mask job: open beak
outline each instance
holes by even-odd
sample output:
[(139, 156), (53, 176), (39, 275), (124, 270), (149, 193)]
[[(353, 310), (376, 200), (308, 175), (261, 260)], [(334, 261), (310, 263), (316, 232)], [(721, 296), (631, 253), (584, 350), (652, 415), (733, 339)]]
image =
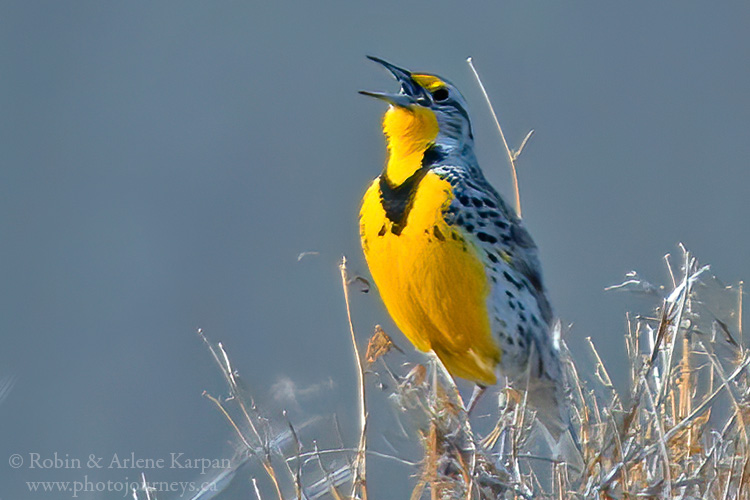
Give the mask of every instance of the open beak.
[(377, 98), (385, 101), (392, 105), (402, 107), (406, 107), (418, 104), (422, 101), (429, 98), (425, 90), (413, 80), (410, 72), (381, 59), (373, 56), (366, 56), (371, 60), (380, 64), (390, 71), (395, 78), (401, 85), (401, 89), (399, 93), (374, 92), (366, 91), (359, 91), (359, 93), (365, 95)]

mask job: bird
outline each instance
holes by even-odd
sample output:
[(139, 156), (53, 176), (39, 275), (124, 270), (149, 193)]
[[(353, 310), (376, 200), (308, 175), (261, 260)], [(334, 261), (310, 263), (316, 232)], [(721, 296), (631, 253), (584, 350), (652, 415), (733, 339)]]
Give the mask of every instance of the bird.
[(389, 104), (381, 122), (387, 145), (387, 159), (381, 174), (370, 183), (362, 200), (359, 217), (361, 246), (372, 277), (383, 302), (394, 323), (419, 351), (434, 352), (451, 375), (476, 383), (473, 399), (483, 388), (498, 383), (498, 373), (521, 390), (527, 390), (527, 402), (547, 430), (556, 437), (569, 426), (564, 413), (559, 344), (553, 336), (554, 315), (543, 281), (537, 246), (517, 215), (485, 178), (474, 151), (474, 137), (465, 99), (451, 82), (434, 74), (414, 73), (374, 56), (367, 57), (386, 68), (401, 86), (398, 93), (359, 91)]

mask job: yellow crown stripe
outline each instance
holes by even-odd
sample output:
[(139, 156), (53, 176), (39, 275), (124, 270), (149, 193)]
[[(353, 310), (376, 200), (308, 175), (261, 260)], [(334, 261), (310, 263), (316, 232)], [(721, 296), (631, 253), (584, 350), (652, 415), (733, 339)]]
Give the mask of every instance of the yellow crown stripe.
[(416, 81), (422, 87), (431, 92), (446, 86), (446, 83), (441, 80), (440, 78), (433, 75), (425, 74), (413, 74), (412, 79)]

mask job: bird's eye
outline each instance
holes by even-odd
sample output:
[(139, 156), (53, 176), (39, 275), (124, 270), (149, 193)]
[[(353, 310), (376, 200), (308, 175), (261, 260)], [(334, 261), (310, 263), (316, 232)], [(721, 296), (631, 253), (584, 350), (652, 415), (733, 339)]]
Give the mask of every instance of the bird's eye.
[(449, 91), (445, 88), (439, 88), (433, 92), (431, 93), (432, 97), (435, 102), (441, 102), (447, 100), (449, 96)]

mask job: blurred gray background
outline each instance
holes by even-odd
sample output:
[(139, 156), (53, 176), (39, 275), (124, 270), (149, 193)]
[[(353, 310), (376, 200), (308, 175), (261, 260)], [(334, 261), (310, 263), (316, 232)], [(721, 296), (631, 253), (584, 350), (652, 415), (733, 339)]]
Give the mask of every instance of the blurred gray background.
[[(26, 480), (136, 480), (140, 470), (31, 469), (29, 454), (77, 458), (129, 455), (156, 459), (174, 452), (211, 458), (231, 455), (232, 432), (201, 391), (225, 395), (223, 381), (195, 330), (224, 343), (243, 377), (275, 411), (294, 402), (273, 399), (271, 387), (297, 385), (300, 405), (319, 403), (316, 388), (329, 387), (327, 412), (338, 411), (346, 429), (354, 429), (355, 378), (337, 265), (342, 254), (349, 257), (351, 272), (367, 276), (358, 241), (357, 213), (361, 194), (383, 165), (384, 147), (379, 125), (383, 104), (356, 94), (359, 89), (396, 90), (390, 76), (363, 56), (373, 54), (414, 70), (438, 73), (459, 85), (471, 105), (482, 168), (500, 191), (510, 196), (510, 177), (501, 144), (465, 59), (472, 55), (513, 146), (532, 128), (537, 131), (519, 163), (524, 219), (539, 246), (547, 283), (557, 314), (573, 326), (568, 339), (575, 355), (584, 356), (584, 338), (591, 335), (620, 384), (625, 364), (622, 337), (629, 297), (602, 291), (633, 268), (657, 282), (668, 282), (662, 257), (681, 241), (729, 285), (750, 277), (749, 180), (750, 5), (743, 2), (641, 2), (622, 4), (550, 2), (197, 2), (0, 1), (0, 219), (0, 377), (14, 377), (15, 387), (0, 405), (0, 498), (70, 498), (68, 493), (29, 493)], [(411, 346), (394, 330), (375, 292), (355, 297), (355, 323), (363, 343), (375, 323), (382, 323), (403, 347)], [(150, 480), (194, 480), (196, 472), (169, 468), (147, 472)], [(12, 469), (8, 457), (17, 452), (27, 463)], [(87, 493), (79, 498), (112, 498), (115, 493)], [(374, 485), (373, 498), (388, 497)], [(319, 252), (297, 261), (299, 252)]]

